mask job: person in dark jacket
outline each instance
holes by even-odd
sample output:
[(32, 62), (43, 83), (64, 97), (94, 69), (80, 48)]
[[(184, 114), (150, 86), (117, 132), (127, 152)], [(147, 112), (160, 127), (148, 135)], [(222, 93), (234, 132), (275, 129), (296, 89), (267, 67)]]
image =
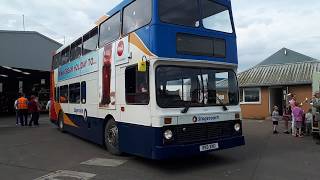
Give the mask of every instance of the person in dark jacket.
[(39, 121), (39, 113), (40, 107), (39, 109), (39, 104), (35, 96), (33, 94), (30, 99), (30, 101), (28, 105), (29, 112), (31, 113), (31, 119), (29, 123), (29, 126), (32, 126), (32, 122), (35, 126), (39, 126), (38, 119)]

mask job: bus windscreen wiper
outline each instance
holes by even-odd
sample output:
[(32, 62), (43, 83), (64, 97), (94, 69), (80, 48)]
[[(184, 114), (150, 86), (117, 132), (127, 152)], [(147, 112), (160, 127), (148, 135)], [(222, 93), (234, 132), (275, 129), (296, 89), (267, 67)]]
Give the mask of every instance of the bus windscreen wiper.
[(183, 110), (181, 110), (181, 113), (185, 114), (186, 113), (187, 113), (192, 103), (190, 100), (188, 103), (187, 102)]
[(226, 111), (229, 109), (227, 107), (223, 102), (217, 95), (216, 98), (219, 102), (220, 105), (222, 105), (223, 110)]

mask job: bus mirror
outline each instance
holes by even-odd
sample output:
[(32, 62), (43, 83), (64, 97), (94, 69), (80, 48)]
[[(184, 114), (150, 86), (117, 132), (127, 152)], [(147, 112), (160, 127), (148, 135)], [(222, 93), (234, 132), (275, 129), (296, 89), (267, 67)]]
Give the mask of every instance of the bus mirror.
[(147, 67), (146, 69), (147, 65), (147, 60), (145, 56), (142, 56), (144, 57), (140, 60), (138, 60), (138, 72), (146, 72), (146, 71)]

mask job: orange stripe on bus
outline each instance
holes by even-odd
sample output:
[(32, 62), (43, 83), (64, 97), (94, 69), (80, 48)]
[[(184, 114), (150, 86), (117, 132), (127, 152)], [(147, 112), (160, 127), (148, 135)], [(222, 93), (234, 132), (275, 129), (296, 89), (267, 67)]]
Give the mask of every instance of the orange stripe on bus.
[[(65, 113), (63, 117), (64, 124), (75, 127), (79, 128), (78, 127)], [(57, 117), (58, 115), (58, 114), (62, 109), (60, 104), (58, 103), (54, 103), (55, 110)]]
[(129, 43), (132, 43), (133, 44), (143, 52), (149, 56), (155, 56), (145, 45), (141, 39), (135, 34), (137, 33), (131, 33), (129, 36)]

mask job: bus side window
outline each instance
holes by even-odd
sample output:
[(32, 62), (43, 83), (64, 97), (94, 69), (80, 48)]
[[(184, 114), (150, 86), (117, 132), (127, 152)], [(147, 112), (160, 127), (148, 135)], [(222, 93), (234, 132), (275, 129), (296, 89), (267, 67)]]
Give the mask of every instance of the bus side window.
[(66, 47), (62, 52), (61, 57), (62, 59), (61, 58), (62, 64), (62, 65), (67, 64), (69, 62), (70, 58), (70, 46)]
[(59, 92), (59, 102), (62, 103), (68, 103), (68, 85), (63, 85), (65, 86), (62, 86), (58, 89), (60, 89)]
[(71, 61), (72, 61), (80, 57), (82, 53), (82, 38), (80, 38), (71, 45), (71, 59), (70, 57)]
[(59, 53), (53, 56), (52, 66), (52, 69), (55, 69), (59, 67), (59, 63), (60, 53)]
[(80, 83), (73, 83), (75, 84), (70, 84), (69, 87), (69, 103), (78, 104), (80, 103)]
[(120, 34), (121, 23), (120, 16), (120, 12), (118, 12), (118, 13), (109, 18), (104, 22), (100, 25), (100, 31), (99, 46), (101, 47), (108, 43), (109, 43), (119, 38)]
[(96, 50), (98, 43), (98, 28), (96, 27), (85, 35), (83, 37), (83, 46), (82, 55), (84, 55), (88, 53)]
[(86, 104), (86, 82), (84, 81), (82, 82), (81, 83), (81, 102), (82, 104)]
[(149, 104), (149, 75), (148, 68), (146, 72), (138, 72), (138, 67), (136, 64), (135, 66), (127, 67), (125, 73), (125, 84), (126, 100), (127, 104), (145, 105)]
[(152, 5), (151, 0), (137, 0), (135, 1), (126, 7), (124, 8), (123, 15), (123, 34), (125, 35), (138, 29), (148, 24), (151, 20), (151, 8), (152, 10), (151, 3)]

